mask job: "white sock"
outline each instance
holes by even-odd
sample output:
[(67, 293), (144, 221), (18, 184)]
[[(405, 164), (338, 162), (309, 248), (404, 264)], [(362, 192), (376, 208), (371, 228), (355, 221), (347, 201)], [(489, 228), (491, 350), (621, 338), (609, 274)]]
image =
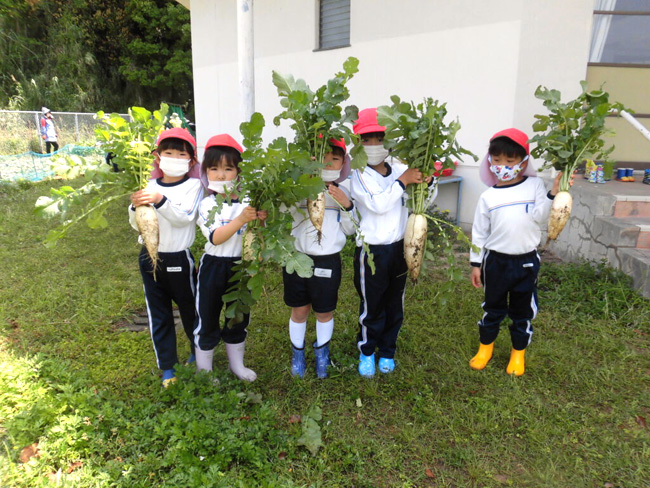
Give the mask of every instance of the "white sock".
[(196, 371), (212, 371), (213, 367), (213, 361), (214, 349), (208, 350), (203, 350), (198, 347), (195, 348), (196, 364)]
[(305, 340), (307, 322), (299, 323), (295, 322), (290, 319), (289, 322), (289, 327), (290, 339), (294, 347), (298, 349), (304, 349), (304, 338)]
[(330, 341), (333, 334), (334, 325), (334, 321), (332, 317), (328, 322), (324, 322), (316, 321), (316, 329), (317, 339), (316, 348), (324, 345)]

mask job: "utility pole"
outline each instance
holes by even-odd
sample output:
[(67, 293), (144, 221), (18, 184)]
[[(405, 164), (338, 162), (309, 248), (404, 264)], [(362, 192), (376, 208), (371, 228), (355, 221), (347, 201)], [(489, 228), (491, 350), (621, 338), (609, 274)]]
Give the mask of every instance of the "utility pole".
[(254, 37), (253, 14), (253, 0), (237, 0), (237, 24), (238, 40), (237, 44), (238, 52), (238, 71), (240, 91), (240, 116), (242, 122), (250, 120), (251, 115), (255, 112), (255, 94), (254, 71)]

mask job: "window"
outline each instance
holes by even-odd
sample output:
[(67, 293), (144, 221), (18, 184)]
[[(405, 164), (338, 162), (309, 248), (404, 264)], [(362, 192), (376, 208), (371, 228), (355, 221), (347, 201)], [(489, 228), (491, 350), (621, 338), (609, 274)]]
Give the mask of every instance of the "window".
[(590, 64), (650, 66), (650, 2), (646, 0), (596, 0), (595, 5), (594, 18), (590, 56)]
[(320, 0), (319, 19), (319, 43), (318, 50), (324, 50), (350, 46), (350, 0)]

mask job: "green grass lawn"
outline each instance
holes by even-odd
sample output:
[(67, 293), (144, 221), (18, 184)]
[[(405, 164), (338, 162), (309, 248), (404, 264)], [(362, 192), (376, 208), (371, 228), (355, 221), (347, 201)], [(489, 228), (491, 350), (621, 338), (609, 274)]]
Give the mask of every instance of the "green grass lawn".
[[(99, 232), (80, 226), (51, 250), (40, 244), (52, 224), (33, 215), (33, 202), (51, 186), (46, 184), (0, 187), (0, 256), (2, 264), (0, 306), (0, 485), (11, 487), (65, 486), (94, 487), (430, 487), (650, 487), (650, 434), (645, 422), (650, 416), (650, 302), (629, 289), (627, 280), (607, 268), (584, 265), (544, 264), (540, 278), (540, 308), (523, 378), (510, 378), (504, 373), (511, 347), (507, 327), (499, 335), (493, 360), (483, 372), (472, 371), (467, 365), (478, 344), (476, 323), (480, 316), (481, 293), (471, 287), (464, 258), (460, 258), (464, 276), (443, 305), (444, 274), (429, 274), (406, 290), (406, 319), (398, 343), (396, 373), (365, 380), (356, 374), (357, 297), (353, 285), (349, 251), (344, 258), (345, 270), (331, 351), (335, 365), (328, 380), (315, 378), (312, 353), (308, 350), (309, 372), (303, 380), (294, 380), (289, 373), (288, 308), (283, 304), (280, 272), (268, 278), (262, 299), (253, 312), (248, 339), (247, 363), (259, 374), (255, 384), (243, 384), (229, 375), (223, 346), (216, 350), (214, 375), (195, 375), (191, 367), (180, 367), (178, 384), (163, 391), (148, 332), (130, 333), (116, 326), (144, 308), (142, 285), (137, 266), (138, 245), (127, 221), (126, 202), (110, 209), (110, 228)], [(181, 359), (188, 356), (188, 341), (179, 334)], [(315, 336), (313, 318), (308, 327), (308, 340)]]

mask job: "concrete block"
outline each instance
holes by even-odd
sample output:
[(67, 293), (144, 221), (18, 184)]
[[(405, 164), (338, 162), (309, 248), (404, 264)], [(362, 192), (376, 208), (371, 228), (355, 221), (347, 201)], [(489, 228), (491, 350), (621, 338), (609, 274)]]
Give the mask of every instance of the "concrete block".
[(603, 216), (595, 216), (591, 230), (592, 238), (595, 242), (599, 243), (606, 247), (635, 247), (637, 243), (638, 237), (640, 230), (637, 224), (633, 223), (633, 219), (628, 219)]
[(628, 275), (632, 277), (633, 281), (633, 286), (645, 297), (650, 298), (650, 250), (640, 249), (619, 249), (619, 256), (621, 264), (621, 270)]

